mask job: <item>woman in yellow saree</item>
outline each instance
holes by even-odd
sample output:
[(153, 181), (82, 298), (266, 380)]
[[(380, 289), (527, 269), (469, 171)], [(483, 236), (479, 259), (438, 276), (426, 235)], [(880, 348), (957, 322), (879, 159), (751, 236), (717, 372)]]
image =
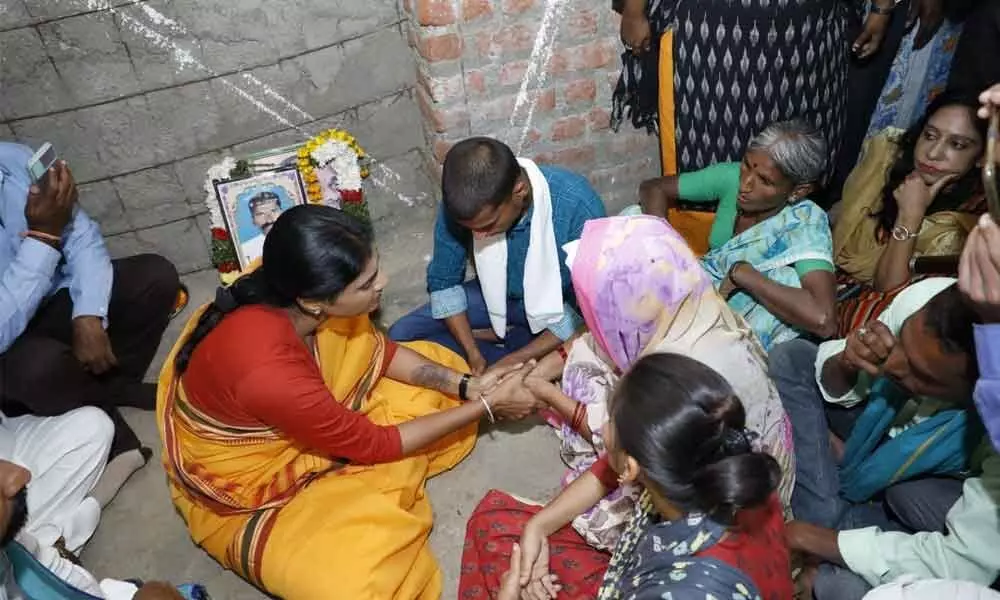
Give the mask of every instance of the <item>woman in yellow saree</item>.
[(907, 131), (888, 130), (870, 140), (860, 161), (846, 182), (833, 233), (835, 263), (846, 279), (873, 287), (877, 292), (888, 292), (910, 283), (912, 257), (959, 255), (967, 236), (986, 207), (978, 168), (984, 156), (985, 122), (975, 117), (979, 104), (975, 95), (962, 91), (951, 91), (938, 96), (930, 105), (925, 115)]
[(190, 321), (168, 359), (160, 376), (157, 412), (171, 494), (195, 541), (225, 566), (267, 592), (288, 600), (351, 599), (435, 599), (441, 597), (441, 575), (427, 543), (433, 517), (424, 487), (426, 479), (453, 467), (472, 450), (480, 417), (521, 418), (534, 408), (509, 391), (521, 380), (517, 373), (495, 386), (502, 374), (470, 377), (463, 359), (443, 348), (426, 342), (397, 347), (375, 328), (367, 316), (377, 305), (386, 280), (380, 273), (370, 231), (357, 220), (327, 206), (299, 206), (284, 212), (268, 235), (261, 267), (222, 291)]
[(838, 272), (838, 337), (845, 337), (884, 311), (902, 290), (923, 277), (913, 273), (913, 260), (919, 257), (959, 256), (967, 237), (986, 207), (978, 166), (982, 159), (985, 137), (985, 123), (975, 116), (979, 100), (968, 92), (952, 90), (939, 95), (930, 105), (925, 115), (906, 132), (890, 129), (870, 139), (859, 162), (845, 183), (833, 231), (833, 253)]

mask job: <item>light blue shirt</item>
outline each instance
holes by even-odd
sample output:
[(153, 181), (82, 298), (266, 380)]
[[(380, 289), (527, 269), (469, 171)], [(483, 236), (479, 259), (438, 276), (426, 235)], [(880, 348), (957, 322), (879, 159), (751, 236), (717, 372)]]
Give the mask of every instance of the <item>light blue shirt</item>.
[(31, 180), (26, 165), (34, 152), (24, 145), (0, 142), (0, 352), (5, 352), (23, 332), (44, 299), (62, 288), (68, 288), (73, 305), (73, 317), (96, 316), (107, 322), (113, 278), (112, 264), (98, 226), (81, 208), (75, 207), (73, 217), (62, 234), (62, 254), (48, 245), (22, 235), (28, 228), (25, 215), (26, 201)]

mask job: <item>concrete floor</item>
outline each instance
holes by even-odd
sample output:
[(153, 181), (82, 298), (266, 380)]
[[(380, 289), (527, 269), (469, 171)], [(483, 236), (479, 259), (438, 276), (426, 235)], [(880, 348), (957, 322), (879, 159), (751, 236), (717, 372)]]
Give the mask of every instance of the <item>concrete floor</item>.
[[(147, 467), (135, 474), (112, 504), (105, 510), (100, 528), (83, 553), (83, 563), (98, 577), (157, 579), (175, 582), (199, 582), (205, 584), (214, 598), (224, 600), (254, 600), (268, 597), (220, 566), (191, 542), (183, 522), (171, 505), (160, 460), (160, 445), (153, 414), (126, 409), (126, 417), (142, 439), (157, 454)], [(445, 576), (444, 599), (455, 598), (466, 519), (482, 496), (491, 488), (503, 489), (517, 495), (543, 501), (555, 494), (563, 468), (558, 456), (556, 438), (549, 428), (537, 422), (525, 422), (484, 429), (473, 454), (455, 469), (430, 481), (428, 488), (435, 512), (435, 525), (430, 541)], [(388, 323), (424, 301), (424, 266), (430, 255), (430, 235), (425, 230), (427, 219), (408, 218), (383, 222), (377, 226), (383, 268), (390, 277), (390, 284), (384, 297), (382, 322)], [(187, 312), (172, 323), (148, 378), (152, 380), (191, 309), (212, 298), (218, 280), (213, 272), (199, 272), (184, 278), (193, 296)]]

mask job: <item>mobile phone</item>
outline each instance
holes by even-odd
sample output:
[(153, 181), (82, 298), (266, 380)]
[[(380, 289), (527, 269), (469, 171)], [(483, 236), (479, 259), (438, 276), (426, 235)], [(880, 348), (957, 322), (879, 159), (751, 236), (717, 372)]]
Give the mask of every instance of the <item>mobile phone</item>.
[(39, 148), (27, 163), (27, 167), (33, 182), (43, 187), (49, 179), (45, 176), (48, 171), (55, 163), (57, 159), (55, 150), (51, 144), (46, 142)]
[(987, 134), (986, 155), (982, 173), (983, 183), (988, 201), (989, 212), (994, 220), (1000, 224), (1000, 190), (998, 190), (997, 163), (999, 151), (997, 147), (1000, 143), (1000, 109), (993, 108)]

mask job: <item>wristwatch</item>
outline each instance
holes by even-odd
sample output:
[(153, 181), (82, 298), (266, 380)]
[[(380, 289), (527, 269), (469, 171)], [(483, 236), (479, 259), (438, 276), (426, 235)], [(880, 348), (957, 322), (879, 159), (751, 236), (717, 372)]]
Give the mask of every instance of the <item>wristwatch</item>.
[(904, 242), (918, 237), (919, 232), (913, 232), (903, 225), (898, 224), (893, 227), (891, 234), (896, 241)]

